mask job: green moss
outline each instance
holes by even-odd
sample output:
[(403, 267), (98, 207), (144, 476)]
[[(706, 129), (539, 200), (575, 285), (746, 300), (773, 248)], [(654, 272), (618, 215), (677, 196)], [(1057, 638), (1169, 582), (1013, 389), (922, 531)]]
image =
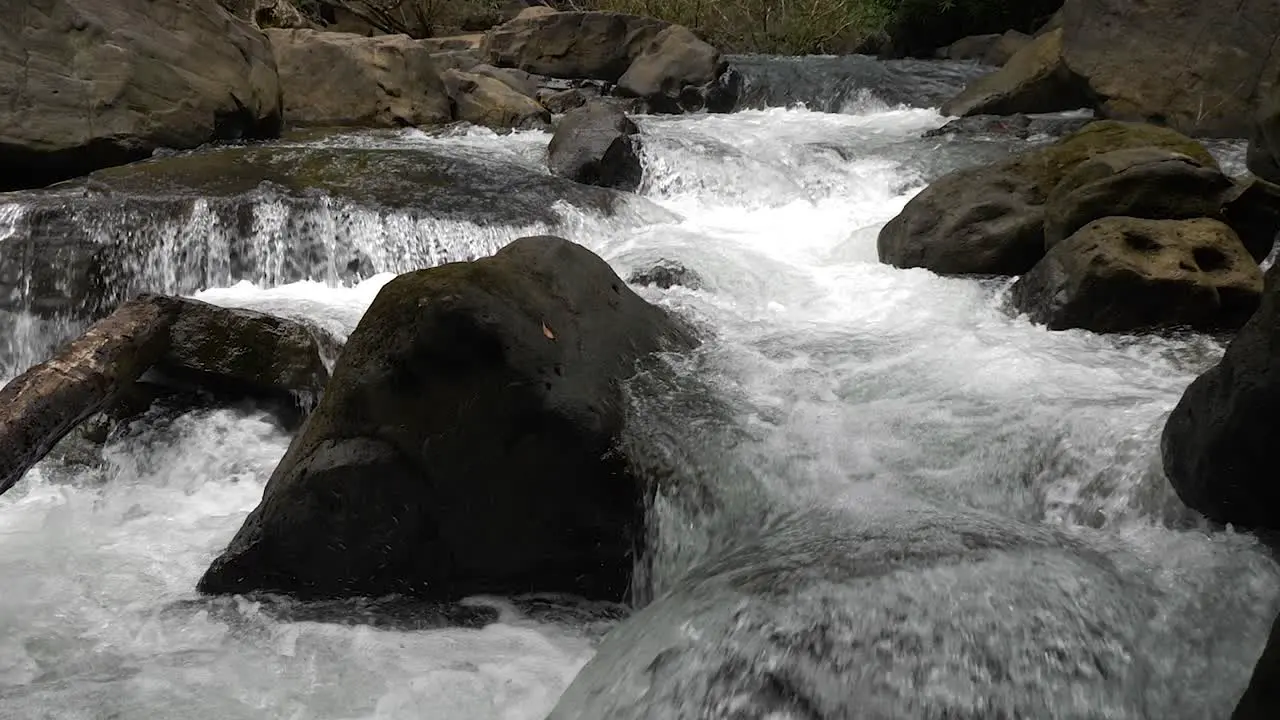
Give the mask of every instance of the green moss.
[(1187, 155), (1208, 167), (1218, 168), (1218, 164), (1204, 146), (1194, 140), (1171, 129), (1140, 123), (1103, 120), (1091, 124), (1051, 145), (1022, 154), (1009, 161), (1010, 170), (1027, 178), (1042, 201), (1064, 177), (1086, 160), (1101, 154), (1117, 150), (1148, 147), (1162, 148)]
[(92, 184), (112, 191), (134, 195), (163, 194), (189, 194), (218, 197), (247, 193), (268, 182), (299, 196), (320, 192), (339, 198), (372, 205), (409, 205), (432, 189), (450, 185), (448, 160), (423, 152), (395, 149), (310, 145), (305, 147), (281, 145), (226, 148), (174, 155), (99, 171), (89, 176)]

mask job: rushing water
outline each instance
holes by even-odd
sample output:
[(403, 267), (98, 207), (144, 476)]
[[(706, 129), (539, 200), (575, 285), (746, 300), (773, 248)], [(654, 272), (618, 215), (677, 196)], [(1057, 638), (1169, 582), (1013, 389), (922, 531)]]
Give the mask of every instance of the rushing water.
[[(393, 272), (487, 254), (519, 235), (551, 230), (593, 248), (623, 276), (663, 259), (679, 261), (701, 277), (701, 288), (638, 289), (710, 330), (704, 350), (634, 388), (638, 431), (686, 478), (717, 487), (715, 508), (662, 507), (652, 570), (657, 587), (675, 591), (600, 646), (618, 610), (539, 598), (477, 598), (460, 607), (423, 607), (391, 600), (304, 607), (274, 598), (198, 598), (194, 582), (253, 507), (290, 437), (264, 413), (242, 408), (153, 414), (113, 433), (101, 458), (51, 457), (0, 501), (0, 718), (286, 718), (293, 720), (544, 718), (599, 646), (603, 654), (557, 712), (589, 718), (600, 697), (634, 703), (616, 717), (844, 717), (824, 704), (856, 690), (864, 717), (1226, 718), (1258, 654), (1280, 590), (1278, 568), (1250, 536), (1206, 528), (1178, 502), (1159, 471), (1158, 438), (1164, 417), (1193, 377), (1221, 355), (1221, 343), (1207, 336), (1133, 337), (1045, 331), (1003, 311), (1005, 284), (893, 269), (876, 263), (875, 234), (926, 181), (952, 168), (999, 157), (1012, 147), (998, 140), (920, 138), (945, 120), (933, 110), (899, 106), (900, 97), (852, 88), (822, 110), (760, 109), (713, 117), (643, 118), (647, 178), (639, 196), (602, 201), (538, 179), (545, 133), (371, 134), (298, 142), (299, 151), (335, 144), (434, 154), (525, 181), (510, 200), (541, 212), (470, 218), (421, 206), (373, 207), (338, 197), (294, 197), (265, 186), (230, 211), (216, 198), (83, 207), (68, 221), (93, 247), (145, 248), (114, 256), (132, 263), (118, 293), (152, 288), (307, 319), (344, 336)], [(724, 698), (720, 713), (696, 715), (729, 659), (778, 667), (796, 659), (803, 628), (828, 627), (834, 617), (850, 624), (831, 667), (800, 669), (787, 686), (810, 683), (808, 716), (759, 689)], [(35, 316), (31, 280), (11, 279), (0, 365), (8, 375), (39, 359), (84, 318)], [(702, 568), (706, 562), (810, 569), (796, 587), (822, 584), (819, 612), (762, 578), (753, 603)], [(687, 679), (646, 692), (636, 678), (699, 617), (703, 644), (670, 660), (670, 673)], [(0, 242), (31, 232), (45, 194), (0, 200)], [(758, 105), (771, 101), (756, 69)], [(1238, 163), (1238, 146), (1222, 146), (1225, 159)], [(727, 596), (737, 614), (717, 616)]]

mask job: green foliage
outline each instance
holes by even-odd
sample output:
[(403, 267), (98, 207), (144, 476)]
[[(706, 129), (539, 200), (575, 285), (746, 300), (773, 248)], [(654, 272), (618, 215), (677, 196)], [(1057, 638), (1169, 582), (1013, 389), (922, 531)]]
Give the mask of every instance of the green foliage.
[[(928, 52), (963, 35), (1017, 28), (1027, 30), (1031, 21), (1042, 21), (1062, 0), (552, 0), (560, 9), (605, 10), (654, 17), (684, 25), (727, 52), (793, 54), (845, 53), (889, 48), (901, 53)], [(481, 30), (500, 20), (510, 4), (504, 0), (292, 0), (311, 15), (321, 7), (342, 8), (385, 30), (419, 36)]]
[[(1028, 30), (1029, 20), (1042, 21), (1062, 0), (863, 0), (646, 0), (573, 0), (567, 4), (578, 9), (609, 10), (651, 16), (686, 25), (726, 51), (789, 54), (838, 53), (871, 50), (892, 45), (902, 50), (930, 50), (966, 34), (1001, 31), (1011, 28)], [(926, 48), (915, 47), (919, 44), (937, 43)], [(1043, 6), (1054, 6), (1045, 13)]]
[(896, 0), (738, 0), (732, 3), (721, 0), (587, 0), (573, 4), (582, 9), (608, 10), (656, 17), (687, 26), (726, 51), (790, 54), (837, 53), (855, 51), (869, 38), (882, 31), (891, 16), (889, 5)]

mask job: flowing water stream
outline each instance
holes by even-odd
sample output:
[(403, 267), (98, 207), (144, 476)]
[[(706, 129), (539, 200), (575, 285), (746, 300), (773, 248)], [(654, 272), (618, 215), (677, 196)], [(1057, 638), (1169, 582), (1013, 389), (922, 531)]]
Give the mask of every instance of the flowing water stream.
[[(733, 497), (780, 518), (819, 512), (840, 537), (808, 560), (874, 565), (914, 554), (947, 555), (947, 536), (1019, 538), (1048, 552), (1023, 564), (959, 559), (894, 574), (874, 592), (826, 598), (877, 623), (917, 627), (928, 642), (848, 651), (850, 687), (886, 695), (857, 702), (867, 717), (1225, 718), (1246, 683), (1280, 596), (1278, 567), (1251, 536), (1207, 528), (1178, 502), (1159, 470), (1158, 439), (1163, 419), (1189, 381), (1221, 355), (1222, 342), (1209, 336), (1140, 337), (1048, 332), (1004, 311), (1005, 282), (950, 278), (882, 266), (876, 260), (876, 232), (930, 179), (953, 168), (1002, 157), (1018, 143), (990, 138), (921, 138), (946, 120), (929, 107), (973, 72), (955, 65), (857, 63), (856, 72), (832, 59), (814, 59), (810, 87), (798, 87), (802, 60), (753, 60), (753, 108), (723, 116), (642, 118), (647, 179), (638, 197), (586, 192), (551, 181), (540, 164), (546, 133), (368, 133), (277, 142), (302, 157), (320, 157), (326, 148), (368, 148), (396, 157), (436, 157), (473, 184), (475, 201), (435, 196), (379, 204), (322, 194), (293, 195), (268, 183), (235, 198), (184, 190), (101, 202), (82, 189), (0, 197), (0, 238), (8, 253), (40, 254), (37, 239), (112, 248), (117, 266), (90, 285), (108, 300), (146, 288), (310, 320), (344, 336), (394, 272), (489, 254), (517, 236), (549, 230), (599, 252), (624, 277), (661, 259), (678, 261), (701, 277), (700, 288), (637, 289), (708, 330), (706, 347), (672, 366), (710, 396), (703, 402), (657, 381), (632, 387), (643, 429), (685, 473), (721, 487), (719, 510), (699, 519), (667, 507), (655, 542), (654, 583), (677, 594), (646, 613), (661, 635), (698, 607), (701, 591), (678, 591), (688, 570), (751, 535)], [(459, 607), (427, 607), (390, 599), (308, 606), (270, 598), (199, 598), (195, 581), (254, 506), (290, 436), (263, 410), (223, 408), (151, 415), (113, 433), (100, 461), (46, 460), (0, 501), (0, 719), (283, 718), (294, 720), (545, 718), (622, 612), (553, 598), (476, 598)], [(51, 296), (80, 303), (77, 255), (68, 249), (51, 280), (33, 259), (6, 278), (0, 372), (9, 377), (42, 358), (85, 319), (48, 310)], [(931, 676), (909, 678), (914, 699), (863, 681), (884, 653), (910, 653)], [(634, 662), (615, 639), (587, 684), (621, 694)], [(648, 697), (630, 717), (673, 717), (695, 698)], [(765, 707), (724, 717), (810, 717)], [(1217, 146), (1228, 168), (1240, 170), (1238, 143)], [(644, 646), (643, 624), (629, 623), (622, 641)], [(708, 633), (703, 654), (735, 653)], [(974, 665), (973, 643), (986, 646), (986, 665)], [(816, 109), (766, 107), (801, 99)], [(591, 702), (578, 692), (565, 716)]]

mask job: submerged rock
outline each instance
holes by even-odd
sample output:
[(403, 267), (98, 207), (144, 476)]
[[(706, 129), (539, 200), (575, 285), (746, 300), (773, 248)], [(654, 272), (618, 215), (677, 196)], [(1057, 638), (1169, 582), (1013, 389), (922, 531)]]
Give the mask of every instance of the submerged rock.
[(1252, 528), (1280, 529), (1280, 484), (1275, 481), (1275, 413), (1280, 404), (1280, 355), (1276, 351), (1280, 334), (1280, 265), (1268, 269), (1261, 307), (1235, 336), (1220, 362), (1191, 383), (1167, 420), (1162, 437), (1161, 452), (1165, 474), (1184, 503), (1214, 521)]
[(951, 120), (942, 126), (925, 132), (923, 137), (944, 137), (948, 136), (1013, 138), (1023, 140), (1039, 136), (1059, 137), (1079, 130), (1095, 120), (1091, 117), (1043, 115), (1039, 116), (1016, 113), (1009, 115), (972, 115)]
[(0, 9), (0, 98), (0, 168), (0, 190), (38, 186), (147, 157), (158, 148), (190, 148), (218, 140), (275, 137), (281, 128), (281, 87), (268, 41), (258, 29), (224, 11), (215, 0), (185, 0), (168, 3), (161, 13), (150, 0), (49, 0), (36, 4), (23, 0), (3, 0)]
[(1132, 148), (1159, 148), (1187, 155), (1209, 169), (1218, 165), (1203, 146), (1175, 131), (1143, 124), (1097, 121), (1053, 144), (1022, 153), (992, 166), (963, 169), (941, 177), (912, 199), (881, 231), (877, 240), (880, 261), (903, 268), (922, 267), (941, 274), (978, 274), (1019, 275), (1027, 271), (1044, 255), (1044, 204), (1058, 183), (1084, 162), (1103, 153)]
[(1183, 326), (1203, 330), (1240, 328), (1257, 307), (1262, 287), (1261, 272), (1233, 231), (1220, 221), (1204, 218), (1188, 220), (1150, 220), (1126, 217), (1109, 217), (1090, 223), (1052, 247), (1044, 258), (1011, 288), (1014, 305), (1054, 331), (1080, 327), (1097, 332), (1124, 332)]
[(692, 290), (700, 289), (703, 285), (703, 280), (699, 274), (676, 261), (663, 259), (647, 268), (636, 270), (626, 280), (632, 284), (654, 286), (665, 289), (669, 289), (676, 286), (682, 286)]
[(447, 600), (479, 593), (566, 592), (615, 601), (626, 595), (642, 523), (646, 487), (628, 469), (626, 457), (613, 451), (625, 421), (620, 383), (635, 372), (639, 359), (656, 350), (689, 348), (695, 341), (670, 316), (640, 299), (595, 254), (557, 237), (519, 239), (492, 257), (402, 275), (384, 287), (348, 341), (323, 400), (274, 473), (262, 502), (199, 583), (203, 593), (234, 593), (262, 590), (308, 596), (409, 594)]
[(1273, 625), (1263, 653), (1256, 666), (1248, 687), (1232, 715), (1230, 720), (1271, 720), (1280, 714), (1280, 615)]
[(581, 183), (632, 191), (638, 188), (644, 175), (640, 154), (639, 128), (623, 112), (605, 104), (597, 102), (570, 112), (561, 120), (549, 144), (547, 159), (548, 167), (553, 174)]
[(887, 508), (876, 504), (877, 517), (827, 517), (814, 513), (750, 526), (749, 539), (690, 572), (672, 590), (613, 629), (562, 696), (548, 720), (694, 720), (700, 718), (1046, 718), (1089, 697), (1090, 708), (1109, 708), (1126, 717), (1141, 716), (1143, 688), (1154, 662), (1142, 652), (1142, 631), (1155, 608), (1107, 559), (1050, 530), (937, 510)]
[(272, 29), (267, 32), (284, 89), (285, 121), (293, 127), (320, 126), (396, 127), (441, 125), (451, 121), (449, 100), (430, 48), (404, 35), (365, 37), (353, 34), (305, 30)]

